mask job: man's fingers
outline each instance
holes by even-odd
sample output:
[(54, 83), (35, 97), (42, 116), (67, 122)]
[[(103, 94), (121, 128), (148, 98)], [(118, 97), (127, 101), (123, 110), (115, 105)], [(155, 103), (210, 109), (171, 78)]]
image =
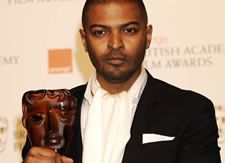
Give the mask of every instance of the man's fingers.
[(73, 163), (73, 160), (72, 159), (65, 156), (61, 156), (62, 160), (63, 163)]
[(28, 153), (26, 157), (24, 162), (27, 163), (41, 163), (39, 162), (44, 163), (63, 163), (62, 160), (61, 156), (57, 153), (52, 150), (40, 147), (32, 147)]
[[(36, 156), (29, 156), (25, 158), (24, 162), (27, 163), (55, 163), (56, 162), (55, 159), (56, 158), (50, 157)], [(58, 162), (56, 163), (61, 163), (62, 162)]]
[(32, 147), (29, 152), (32, 156), (36, 156), (51, 157), (56, 157), (57, 153), (52, 150), (46, 148), (40, 147)]
[(41, 147), (32, 147), (29, 151), (26, 157), (24, 162), (27, 163), (73, 163), (73, 161), (72, 159), (65, 156), (61, 156), (53, 150)]

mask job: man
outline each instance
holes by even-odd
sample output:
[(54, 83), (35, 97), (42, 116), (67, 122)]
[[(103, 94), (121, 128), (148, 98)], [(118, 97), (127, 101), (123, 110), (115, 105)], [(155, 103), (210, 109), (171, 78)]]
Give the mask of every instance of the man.
[(82, 20), (83, 28), (80, 32), (83, 44), (85, 49), (88, 53), (97, 72), (90, 79), (87, 85), (82, 85), (71, 90), (71, 93), (78, 98), (78, 108), (76, 116), (76, 122), (75, 133), (69, 153), (64, 156), (60, 156), (52, 151), (36, 147), (31, 148), (28, 141), (24, 147), (23, 154), (25, 162), (72, 162), (71, 157), (75, 163), (151, 163), (220, 163), (219, 148), (217, 144), (218, 133), (213, 105), (210, 100), (194, 92), (182, 90), (152, 77), (147, 70), (142, 68), (142, 63), (145, 55), (145, 51), (150, 45), (152, 33), (152, 26), (147, 24), (147, 14), (142, 0), (87, 0), (83, 10)]

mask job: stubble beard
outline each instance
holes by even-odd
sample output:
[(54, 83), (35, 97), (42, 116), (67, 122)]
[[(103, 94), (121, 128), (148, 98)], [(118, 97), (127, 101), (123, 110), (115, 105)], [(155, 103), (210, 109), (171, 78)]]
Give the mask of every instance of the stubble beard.
[[(94, 52), (89, 47), (88, 51), (90, 59), (96, 70), (97, 74), (98, 74), (107, 81), (113, 84), (117, 84), (125, 82), (129, 80), (137, 71), (141, 69), (142, 63), (143, 62), (146, 50), (146, 48), (145, 43), (142, 48), (138, 53), (139, 53), (139, 55), (136, 59), (136, 63), (134, 63), (132, 68), (128, 69), (125, 71), (119, 70), (119, 66), (118, 69), (116, 72), (112, 71), (109, 71), (100, 64), (96, 58), (96, 56)], [(103, 56), (107, 56), (105, 58), (101, 58), (101, 61), (102, 59), (104, 63), (106, 59), (114, 56), (123, 56), (127, 63), (129, 60), (128, 55), (122, 53), (118, 51), (113, 51)], [(116, 70), (116, 67), (115, 68)]]
[(116, 84), (122, 83), (130, 79), (132, 75), (133, 75), (135, 71), (133, 70), (128, 71), (124, 72), (120, 72), (116, 74), (112, 72), (110, 72), (106, 70), (104, 68), (99, 71), (98, 72), (105, 80), (111, 83)]
[(143, 59), (140, 59), (139, 57), (138, 63), (133, 65), (132, 69), (128, 69), (127, 71), (120, 71), (119, 73), (119, 69), (117, 72), (109, 71), (103, 67), (94, 65), (96, 69), (97, 74), (98, 74), (107, 81), (113, 84), (118, 84), (128, 81), (135, 73), (136, 72), (140, 69), (141, 69)]

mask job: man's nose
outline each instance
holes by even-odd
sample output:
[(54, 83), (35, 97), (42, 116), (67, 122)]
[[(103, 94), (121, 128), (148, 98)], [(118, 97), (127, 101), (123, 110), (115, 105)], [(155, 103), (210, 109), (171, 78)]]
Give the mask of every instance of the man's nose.
[(120, 50), (124, 48), (124, 44), (123, 39), (120, 33), (116, 31), (117, 32), (111, 32), (110, 37), (109, 35), (108, 48), (111, 50), (117, 50), (121, 49)]

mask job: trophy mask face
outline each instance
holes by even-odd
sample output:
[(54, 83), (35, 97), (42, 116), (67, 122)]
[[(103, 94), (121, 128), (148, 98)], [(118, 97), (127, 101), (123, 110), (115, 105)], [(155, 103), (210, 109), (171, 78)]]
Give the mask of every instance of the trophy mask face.
[(77, 102), (75, 97), (71, 96), (69, 91), (65, 89), (59, 90), (44, 90), (30, 91), (26, 92), (23, 96), (22, 102), (23, 108), (23, 117), (22, 119), (24, 127), (26, 128), (28, 133), (28, 137), (32, 145), (32, 146), (45, 147), (52, 149), (60, 153), (64, 153), (68, 150), (71, 140), (73, 133), (73, 127), (74, 129), (76, 106)]

